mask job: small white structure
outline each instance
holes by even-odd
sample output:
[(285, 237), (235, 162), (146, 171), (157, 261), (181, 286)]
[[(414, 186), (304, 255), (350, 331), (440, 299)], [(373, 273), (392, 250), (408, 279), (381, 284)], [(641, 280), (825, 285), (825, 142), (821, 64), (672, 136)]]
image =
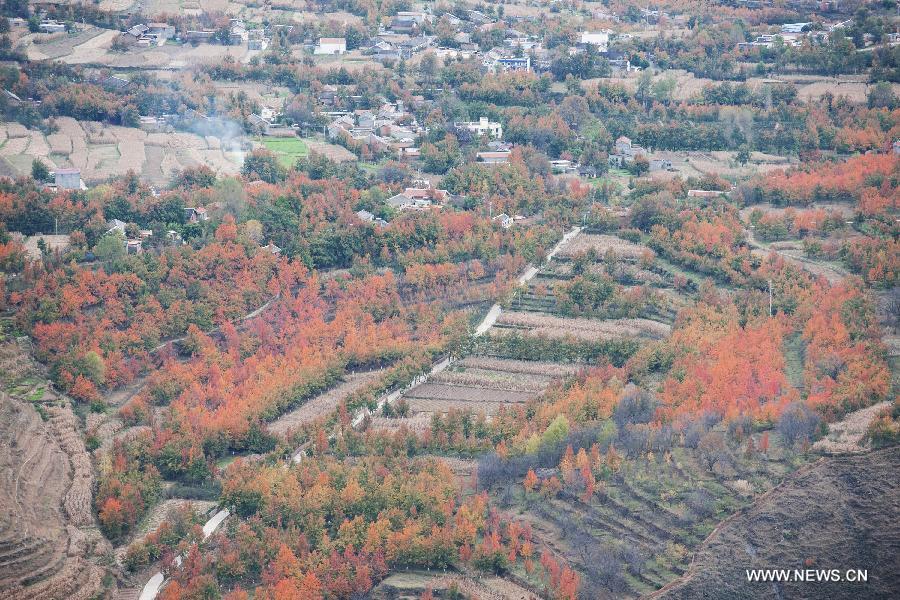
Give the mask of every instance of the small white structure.
[(346, 53), (346, 38), (320, 38), (319, 42), (314, 49), (314, 55), (338, 55)]
[(514, 223), (514, 219), (505, 213), (501, 213), (500, 215), (493, 217), (493, 221), (498, 223), (503, 229), (507, 229), (511, 227)]
[(64, 32), (66, 28), (65, 24), (54, 20), (45, 20), (39, 23), (39, 31), (43, 33), (51, 33)]
[(610, 30), (601, 30), (599, 31), (590, 32), (586, 31), (581, 33), (580, 44), (595, 46), (599, 52), (607, 52), (610, 34)]
[(62, 169), (57, 169), (54, 174), (55, 183), (58, 189), (78, 190), (83, 189), (79, 169), (71, 168), (64, 168)]
[(478, 137), (483, 136), (487, 136), (496, 139), (502, 138), (502, 125), (497, 122), (489, 121), (487, 117), (480, 117), (477, 122), (458, 122), (454, 125), (459, 129), (463, 129), (471, 132)]

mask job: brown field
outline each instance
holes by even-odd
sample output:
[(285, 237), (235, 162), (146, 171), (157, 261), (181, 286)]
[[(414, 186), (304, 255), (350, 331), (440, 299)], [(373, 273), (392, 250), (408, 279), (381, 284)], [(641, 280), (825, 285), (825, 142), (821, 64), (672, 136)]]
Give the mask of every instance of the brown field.
[(439, 413), (446, 412), (453, 408), (460, 409), (470, 408), (485, 412), (485, 414), (495, 414), (502, 405), (522, 403), (535, 396), (535, 392), (523, 391), (499, 390), (480, 387), (469, 387), (429, 383), (425, 383), (412, 389), (403, 396), (414, 412)]
[(672, 171), (654, 171), (649, 174), (651, 178), (664, 180), (679, 176), (683, 178), (692, 177), (702, 177), (706, 175), (716, 175), (729, 180), (734, 180), (749, 177), (753, 175), (786, 168), (797, 163), (796, 159), (752, 151), (749, 162), (745, 165), (739, 164), (736, 159), (736, 152), (724, 151), (697, 152), (655, 151), (652, 157), (671, 160), (672, 166)]
[(865, 438), (866, 433), (870, 424), (876, 415), (883, 409), (889, 406), (889, 402), (885, 401), (869, 407), (855, 411), (847, 415), (840, 421), (829, 424), (828, 434), (813, 444), (813, 450), (828, 454), (864, 452), (868, 447)]
[(329, 390), (311, 399), (296, 409), (282, 416), (268, 426), (269, 432), (275, 435), (283, 436), (303, 425), (314, 421), (334, 411), (342, 400), (361, 389), (381, 375), (383, 370), (370, 371), (345, 376), (343, 381)]
[[(867, 100), (868, 85), (863, 77), (850, 75), (834, 77), (827, 77), (812, 75), (783, 75), (774, 79), (753, 77), (747, 79), (746, 83), (750, 88), (755, 90), (765, 85), (775, 85), (781, 83), (790, 83), (796, 85), (799, 98), (806, 100), (817, 100), (827, 93), (831, 93), (835, 98), (844, 97), (852, 102), (863, 103)], [(669, 70), (654, 74), (652, 80), (656, 81), (669, 77), (675, 79), (676, 85), (671, 98), (676, 101), (689, 100), (700, 94), (705, 86), (719, 84), (720, 82), (707, 78), (698, 78), (693, 74), (683, 70)], [(591, 79), (582, 81), (582, 86), (586, 89), (593, 89), (600, 83), (620, 85), (631, 91), (636, 89), (639, 76), (638, 72), (623, 76)], [(895, 94), (900, 94), (900, 84), (892, 84)], [(651, 31), (651, 37), (656, 37), (656, 31)], [(644, 37), (639, 33), (635, 33), (636, 37)]]
[(397, 431), (402, 425), (419, 432), (429, 428), (432, 414), (444, 413), (452, 409), (467, 410), (489, 416), (497, 414), (501, 406), (520, 404), (536, 396), (547, 389), (553, 379), (573, 374), (577, 369), (571, 365), (470, 356), (455, 363), (446, 370), (432, 376), (428, 381), (405, 392), (402, 397), (409, 407), (411, 415), (405, 418), (390, 418), (378, 416), (372, 418), (370, 427), (380, 430)]
[(520, 333), (551, 338), (560, 338), (569, 336), (588, 341), (594, 341), (632, 337), (639, 337), (653, 339), (661, 339), (668, 336), (672, 330), (670, 325), (647, 319), (621, 319), (599, 320), (584, 318), (566, 318), (540, 314), (510, 311), (502, 313), (497, 322), (498, 327), (491, 333), (504, 335), (504, 331), (516, 331)]
[[(705, 78), (697, 78), (693, 74), (683, 70), (671, 70), (655, 74), (652, 78), (654, 82), (668, 78), (674, 79), (676, 84), (671, 98), (677, 101), (688, 100), (698, 95), (706, 85), (715, 84), (713, 80)], [(639, 76), (638, 72), (619, 77), (607, 77), (583, 80), (582, 85), (583, 89), (594, 89), (601, 83), (609, 85), (620, 85), (629, 90), (634, 91), (637, 87)], [(653, 31), (651, 36), (656, 38), (657, 32)], [(636, 34), (637, 38), (641, 36)]]
[(516, 391), (530, 391), (539, 392), (546, 389), (548, 379), (542, 375), (517, 374), (505, 373), (481, 369), (469, 368), (464, 371), (444, 371), (432, 377), (430, 381), (455, 386), (476, 386), (489, 389)]
[(310, 152), (314, 152), (323, 155), (329, 159), (336, 162), (344, 162), (357, 160), (357, 156), (342, 146), (321, 141), (311, 140), (305, 140)]
[(43, 34), (28, 34), (21, 37), (18, 42), (19, 47), (26, 48), (26, 53), (29, 59), (35, 60), (57, 59), (70, 55), (78, 47), (104, 34), (104, 30), (91, 26), (86, 26), (81, 30), (71, 34), (65, 33)]
[(648, 248), (611, 235), (597, 234), (582, 234), (576, 237), (558, 252), (557, 256), (564, 258), (569, 258), (593, 249), (597, 254), (601, 259), (607, 252), (612, 251), (619, 259), (639, 259), (643, 253), (647, 252)]
[(454, 364), (454, 368), (473, 368), (513, 374), (520, 374), (539, 375), (550, 378), (557, 377), (563, 377), (574, 374), (577, 370), (575, 366), (549, 362), (527, 361), (474, 356), (470, 356)]
[(741, 208), (739, 213), (741, 218), (744, 223), (749, 223), (751, 213), (755, 210), (759, 210), (768, 215), (782, 216), (787, 210), (795, 211), (809, 209), (821, 209), (830, 212), (838, 213), (848, 219), (852, 218), (855, 213), (855, 206), (845, 203), (826, 203), (816, 202), (803, 209), (779, 207), (774, 206), (768, 203), (751, 205)]
[(446, 597), (452, 587), (467, 598), (477, 598), (481, 600), (532, 600), (538, 598), (537, 594), (529, 589), (506, 578), (494, 576), (476, 578), (458, 573), (446, 573), (423, 571), (406, 571), (392, 574), (380, 583), (372, 592), (371, 597), (375, 600), (390, 600), (420, 598), (426, 589), (430, 589), (438, 599)]
[(390, 418), (382, 416), (374, 416), (370, 418), (369, 428), (375, 431), (379, 431), (394, 432), (403, 427), (420, 434), (429, 429), (431, 421), (431, 414), (422, 412), (409, 417), (401, 418)]

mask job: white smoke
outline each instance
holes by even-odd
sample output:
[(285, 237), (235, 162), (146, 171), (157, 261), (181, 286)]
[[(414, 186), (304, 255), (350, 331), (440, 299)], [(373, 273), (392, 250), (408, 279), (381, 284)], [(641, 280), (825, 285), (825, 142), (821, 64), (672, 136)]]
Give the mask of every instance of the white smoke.
[(191, 120), (185, 120), (185, 128), (193, 133), (205, 137), (209, 136), (219, 138), (223, 152), (235, 155), (239, 167), (243, 166), (246, 151), (251, 148), (251, 144), (242, 126), (233, 120), (219, 116), (203, 116), (196, 113)]

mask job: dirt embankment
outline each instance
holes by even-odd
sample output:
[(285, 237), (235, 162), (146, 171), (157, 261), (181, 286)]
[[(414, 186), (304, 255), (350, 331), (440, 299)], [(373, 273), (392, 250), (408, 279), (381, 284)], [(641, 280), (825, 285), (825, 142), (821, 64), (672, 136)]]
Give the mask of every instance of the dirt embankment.
[(92, 475), (90, 461), (74, 425), (75, 417), (69, 408), (48, 407), (49, 420), (45, 423), (33, 407), (0, 392), (0, 470), (4, 474), (0, 480), (0, 598), (90, 598), (100, 591), (102, 570), (89, 560), (107, 549), (95, 528), (91, 507)]
[[(900, 597), (900, 581), (897, 558), (900, 554), (900, 455), (900, 446), (863, 454), (824, 458), (807, 469), (793, 476), (751, 507), (723, 524), (705, 541), (689, 571), (681, 578), (649, 597), (672, 599), (715, 598), (810, 598), (847, 599)], [(834, 582), (813, 582), (749, 583), (745, 570), (763, 568), (788, 569), (837, 569), (842, 576), (849, 569), (867, 569), (868, 581), (864, 583)]]

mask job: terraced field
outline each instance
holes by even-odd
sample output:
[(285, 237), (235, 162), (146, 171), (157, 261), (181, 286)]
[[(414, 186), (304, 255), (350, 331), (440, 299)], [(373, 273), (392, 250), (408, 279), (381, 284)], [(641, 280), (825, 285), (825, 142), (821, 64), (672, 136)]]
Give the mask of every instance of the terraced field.
[(0, 391), (0, 478), (0, 597), (47, 599), (65, 598), (88, 599), (100, 592), (103, 570), (90, 560), (109, 549), (95, 528), (91, 505), (93, 474), (91, 463), (78, 431), (77, 419), (64, 399), (58, 398), (41, 378), (28, 357), (27, 349), (13, 341), (0, 342), (0, 370), (4, 391)]
[[(603, 358), (619, 364), (643, 343), (668, 337), (678, 305), (686, 301), (686, 296), (673, 287), (674, 275), (664, 270), (657, 273), (637, 267), (642, 256), (651, 251), (644, 246), (611, 236), (587, 233), (576, 235), (560, 246), (555, 258), (541, 267), (533, 278), (523, 277), (521, 286), (486, 334), (478, 339), (474, 353), (402, 394), (402, 400), (409, 408), (409, 415), (402, 418), (373, 417), (371, 426), (381, 429), (395, 429), (402, 424), (419, 431), (428, 427), (432, 415), (454, 410), (468, 410), (490, 417), (497, 414), (501, 407), (522, 404), (544, 392), (554, 378), (565, 378)], [(578, 317), (563, 314), (554, 286), (571, 280), (574, 260), (580, 261), (580, 268), (629, 272), (620, 276), (632, 284), (651, 285), (670, 294), (672, 302), (661, 297), (645, 315), (617, 318), (588, 315)], [(589, 260), (582, 256), (591, 251)], [(650, 281), (644, 282), (637, 278), (646, 277)]]
[(56, 121), (59, 131), (46, 136), (41, 131), (28, 129), (18, 123), (7, 123), (0, 125), (0, 161), (15, 175), (29, 174), (33, 159), (40, 159), (50, 169), (74, 167), (80, 169), (82, 178), (87, 184), (103, 182), (112, 178), (123, 176), (132, 169), (145, 181), (156, 184), (166, 183), (173, 172), (203, 164), (222, 174), (231, 175), (239, 172), (243, 154), (218, 138), (187, 133), (149, 133), (140, 129), (108, 125), (90, 121), (78, 121), (69, 117), (59, 117)]
[(409, 407), (411, 416), (400, 418), (374, 417), (370, 427), (392, 430), (404, 425), (415, 430), (422, 430), (428, 427), (432, 414), (442, 414), (454, 409), (482, 413), (489, 417), (496, 414), (501, 407), (523, 403), (537, 396), (548, 388), (553, 379), (565, 377), (574, 373), (578, 367), (548, 362), (500, 359), (474, 355), (455, 362), (446, 369), (430, 377), (428, 381), (403, 393), (402, 398)]

